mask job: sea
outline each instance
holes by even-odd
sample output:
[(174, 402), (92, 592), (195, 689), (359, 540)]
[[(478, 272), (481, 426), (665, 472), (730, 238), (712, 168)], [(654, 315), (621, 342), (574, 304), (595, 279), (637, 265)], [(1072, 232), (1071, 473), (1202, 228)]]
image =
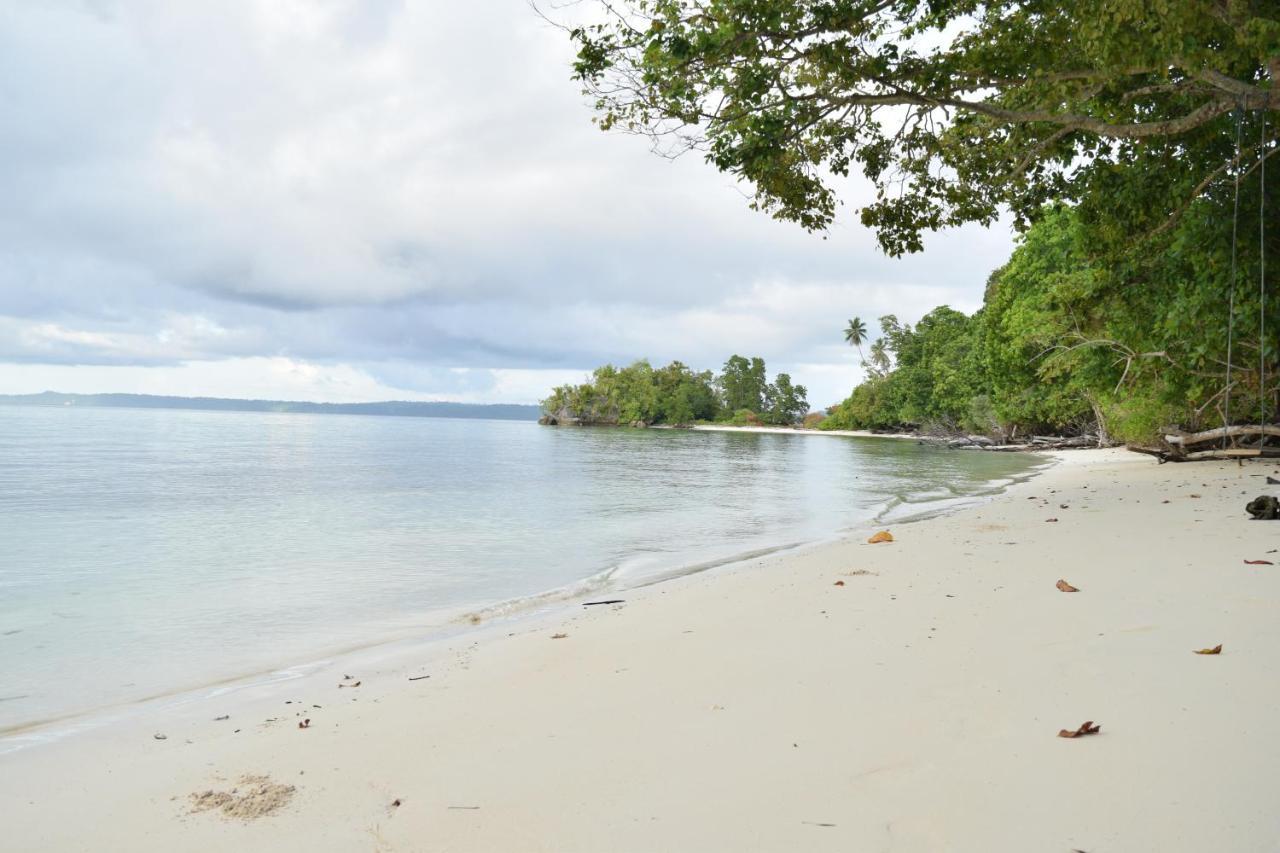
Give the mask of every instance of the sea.
[(1044, 460), (1023, 454), (954, 451), (893, 439), (740, 432), (542, 427), (532, 422), (310, 414), (17, 406), (0, 408), (0, 753), (8, 737), (147, 700), (244, 678), (286, 676), (302, 664), (383, 642), (430, 636), (716, 568), (750, 557), (938, 512), (981, 499), (1032, 473)]

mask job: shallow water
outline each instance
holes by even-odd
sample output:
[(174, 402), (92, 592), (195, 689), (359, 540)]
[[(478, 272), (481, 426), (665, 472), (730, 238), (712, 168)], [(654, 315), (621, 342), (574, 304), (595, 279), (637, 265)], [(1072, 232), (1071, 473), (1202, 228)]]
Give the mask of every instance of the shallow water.
[(659, 430), (558, 429), (522, 422), (287, 414), (17, 407), (0, 409), (0, 730), (300, 662), (357, 645), (466, 625), (465, 614), (516, 609), (541, 592), (568, 594), (625, 588), (757, 550), (824, 538), (887, 513), (891, 518), (975, 494), (1030, 471), (1041, 460), (1023, 455), (946, 451), (895, 440)]

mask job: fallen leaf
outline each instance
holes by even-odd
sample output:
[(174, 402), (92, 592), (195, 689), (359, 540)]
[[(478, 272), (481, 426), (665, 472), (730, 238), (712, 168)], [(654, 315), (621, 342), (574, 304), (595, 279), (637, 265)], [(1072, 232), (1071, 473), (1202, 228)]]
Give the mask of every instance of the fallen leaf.
[(845, 585), (844, 581), (840, 580), (838, 580), (833, 584), (836, 586), (843, 586)]
[(1063, 579), (1059, 579), (1056, 584), (1057, 589), (1063, 592), (1077, 592), (1080, 590)]
[(886, 543), (890, 543), (894, 541), (892, 534), (888, 530), (877, 532), (867, 540), (869, 544)]
[(298, 729), (304, 729), (309, 728), (311, 723), (310, 719), (305, 719), (298, 723)]
[(401, 806), (402, 802), (399, 798), (395, 799), (391, 804), (392, 807), (397, 807)]
[(1194, 653), (1200, 655), (1219, 655), (1223, 648), (1223, 644), (1218, 644), (1216, 647), (1195, 650)]
[(1248, 565), (1274, 565), (1273, 561), (1265, 560), (1249, 560), (1247, 559), (1243, 562)]
[(1100, 724), (1095, 725), (1092, 721), (1086, 721), (1076, 730), (1061, 729), (1057, 737), (1066, 738), (1075, 738), (1087, 735), (1097, 734), (1100, 730)]
[(1058, 518), (1054, 517), (1050, 517), (1052, 518), (1047, 518), (1045, 521), (1048, 523), (1054, 523), (1058, 522)]
[(1200, 494), (1194, 494), (1194, 493), (1189, 495), (1190, 498), (1194, 499), (1198, 499), (1202, 497)]
[(552, 635), (551, 639), (562, 639), (568, 637), (567, 633), (557, 633)]

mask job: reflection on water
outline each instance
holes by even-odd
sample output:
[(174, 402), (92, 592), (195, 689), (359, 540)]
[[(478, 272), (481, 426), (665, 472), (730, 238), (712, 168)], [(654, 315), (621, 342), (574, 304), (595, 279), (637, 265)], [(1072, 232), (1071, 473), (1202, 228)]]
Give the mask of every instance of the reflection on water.
[(625, 588), (670, 570), (774, 545), (815, 539), (860, 524), (898, 501), (971, 494), (993, 480), (1025, 473), (1037, 460), (1016, 455), (952, 452), (891, 440), (683, 431), (546, 428), (523, 422), (147, 410), (5, 408), (0, 411), (0, 694), (0, 727), (211, 681), (438, 624), (464, 611), (600, 577)]

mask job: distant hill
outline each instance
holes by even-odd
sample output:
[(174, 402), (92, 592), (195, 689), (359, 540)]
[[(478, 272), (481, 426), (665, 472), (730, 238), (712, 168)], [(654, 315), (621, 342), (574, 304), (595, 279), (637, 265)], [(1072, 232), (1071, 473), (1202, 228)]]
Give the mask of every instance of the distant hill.
[(382, 416), (524, 420), (536, 420), (541, 413), (539, 406), (512, 404), (472, 404), (448, 402), (389, 401), (385, 402), (338, 404), (326, 403), (124, 394), (67, 394), (49, 391), (37, 394), (19, 395), (0, 395), (0, 405), (35, 405), (39, 406), (129, 408), (256, 412), (371, 415)]

